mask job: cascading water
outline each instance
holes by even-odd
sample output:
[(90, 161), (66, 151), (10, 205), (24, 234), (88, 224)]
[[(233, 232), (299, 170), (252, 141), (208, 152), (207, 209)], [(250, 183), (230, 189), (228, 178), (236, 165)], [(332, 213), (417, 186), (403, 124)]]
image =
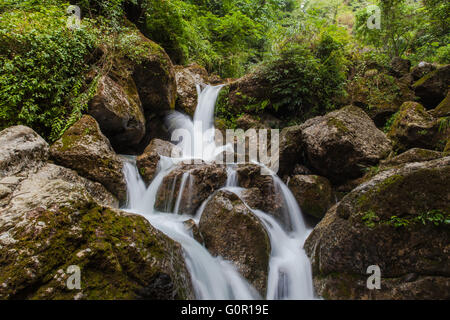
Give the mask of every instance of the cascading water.
[[(193, 121), (188, 116), (175, 112), (168, 116), (169, 130), (173, 131), (179, 129), (187, 130), (193, 139), (179, 141), (178, 146), (182, 151), (182, 156), (178, 158), (161, 157), (157, 174), (147, 189), (138, 171), (133, 157), (124, 157), (124, 171), (128, 187), (128, 202), (125, 210), (143, 215), (155, 227), (182, 245), (185, 253), (186, 263), (191, 276), (197, 299), (256, 299), (261, 298), (257, 292), (239, 273), (232, 263), (211, 255), (206, 248), (197, 242), (182, 222), (193, 218), (197, 224), (209, 198), (201, 205), (194, 217), (179, 213), (180, 200), (184, 192), (189, 192), (193, 180), (188, 172), (183, 174), (177, 199), (173, 199), (174, 192), (166, 196), (167, 210), (174, 202), (173, 213), (161, 213), (154, 209), (156, 194), (164, 178), (179, 163), (186, 159), (200, 159), (204, 161), (212, 161), (229, 146), (216, 146), (214, 135), (214, 107), (221, 86), (208, 86), (203, 90), (198, 86), (199, 99)], [(272, 249), (270, 258), (266, 299), (314, 299), (311, 269), (309, 261), (302, 247), (307, 236), (311, 230), (304, 223), (301, 211), (294, 197), (285, 184), (274, 173), (273, 177), (276, 188), (284, 200), (284, 207), (290, 228), (283, 226), (269, 214), (249, 208), (263, 223), (269, 235)], [(238, 180), (234, 165), (230, 164), (227, 168), (228, 178), (224, 188), (239, 195), (243, 189), (238, 187)]]

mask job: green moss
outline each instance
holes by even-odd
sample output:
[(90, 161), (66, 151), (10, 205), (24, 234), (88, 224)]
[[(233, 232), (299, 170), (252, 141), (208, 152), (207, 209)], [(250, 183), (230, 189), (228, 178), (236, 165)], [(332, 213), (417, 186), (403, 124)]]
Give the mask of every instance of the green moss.
[(342, 120), (335, 118), (332, 117), (328, 119), (327, 124), (330, 126), (336, 127), (338, 130), (344, 133), (348, 133), (349, 131), (349, 130), (345, 125), (345, 124)]
[(438, 69), (437, 69), (433, 71), (424, 76), (413, 84), (412, 86), (414, 89), (421, 85), (426, 81), (435, 75), (438, 71)]

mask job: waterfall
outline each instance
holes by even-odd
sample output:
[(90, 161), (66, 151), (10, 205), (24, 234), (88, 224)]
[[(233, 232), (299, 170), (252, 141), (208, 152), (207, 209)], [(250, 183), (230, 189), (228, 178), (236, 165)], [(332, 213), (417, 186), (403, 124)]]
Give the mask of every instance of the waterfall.
[[(180, 244), (184, 251), (187, 267), (190, 273), (197, 299), (257, 299), (261, 298), (257, 292), (239, 273), (233, 263), (211, 255), (205, 247), (196, 241), (190, 231), (186, 229), (183, 222), (192, 218), (198, 224), (209, 198), (202, 203), (195, 216), (185, 215), (180, 208), (184, 192), (190, 192), (194, 178), (187, 172), (183, 173), (176, 200), (174, 198), (175, 190), (171, 190), (165, 201), (168, 209), (174, 208), (172, 213), (162, 213), (154, 209), (156, 194), (164, 178), (174, 169), (177, 164), (186, 159), (200, 159), (211, 162), (219, 154), (225, 150), (226, 146), (216, 146), (214, 138), (214, 108), (221, 86), (207, 86), (203, 90), (197, 86), (199, 94), (198, 103), (193, 121), (189, 117), (175, 111), (166, 118), (170, 131), (186, 130), (195, 138), (190, 141), (180, 139), (177, 145), (183, 151), (180, 158), (161, 157), (156, 175), (148, 187), (144, 184), (136, 166), (134, 157), (126, 156), (124, 160), (124, 172), (128, 188), (128, 202), (124, 210), (142, 215), (155, 227)], [(311, 268), (309, 261), (303, 249), (303, 243), (311, 230), (306, 227), (301, 211), (294, 197), (288, 188), (277, 176), (273, 175), (273, 181), (284, 202), (284, 209), (290, 225), (290, 232), (270, 215), (262, 211), (249, 208), (263, 223), (269, 236), (271, 245), (266, 299), (314, 299)], [(238, 177), (233, 164), (228, 164), (227, 169), (227, 181), (224, 187), (240, 196), (242, 189), (238, 187)], [(174, 178), (173, 189), (177, 185)]]

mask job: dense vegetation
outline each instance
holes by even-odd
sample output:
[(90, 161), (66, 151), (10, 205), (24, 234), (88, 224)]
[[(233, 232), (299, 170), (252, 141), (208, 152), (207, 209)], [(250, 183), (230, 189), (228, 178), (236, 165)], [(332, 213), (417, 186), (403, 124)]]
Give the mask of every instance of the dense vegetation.
[[(450, 63), (450, 3), (444, 0), (413, 1), (409, 0), (360, 1), (352, 0), (309, 0), (304, 1), (286, 0), (88, 0), (70, 1), (82, 7), (82, 28), (75, 30), (66, 28), (68, 2), (60, 0), (29, 0), (25, 1), (3, 0), (0, 5), (0, 129), (18, 123), (29, 125), (50, 140), (54, 140), (85, 111), (89, 96), (95, 88), (96, 77), (92, 77), (92, 69), (97, 76), (106, 66), (99, 53), (126, 55), (137, 59), (145, 46), (139, 39), (137, 27), (144, 35), (162, 46), (176, 65), (196, 62), (222, 77), (239, 77), (255, 69), (260, 70), (271, 84), (274, 98), (270, 103), (275, 112), (297, 116), (301, 119), (336, 108), (339, 101), (349, 93), (345, 91), (350, 69), (374, 62), (385, 66), (392, 58), (398, 56), (410, 59), (415, 64), (423, 60), (443, 64)], [(368, 29), (366, 23), (371, 13), (366, 9), (369, 4), (379, 5), (381, 12), (381, 29)], [(389, 78), (383, 79), (387, 87), (393, 87)]]

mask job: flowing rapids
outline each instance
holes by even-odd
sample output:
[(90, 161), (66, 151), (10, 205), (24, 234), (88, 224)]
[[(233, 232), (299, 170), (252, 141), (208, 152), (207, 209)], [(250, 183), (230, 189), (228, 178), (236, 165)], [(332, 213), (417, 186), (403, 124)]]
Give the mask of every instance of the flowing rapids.
[[(201, 159), (205, 161), (212, 161), (228, 147), (226, 146), (216, 146), (214, 138), (214, 107), (221, 86), (208, 86), (202, 90), (198, 87), (199, 98), (193, 121), (187, 116), (177, 112), (168, 116), (169, 128), (172, 132), (177, 129), (187, 130), (194, 139), (180, 141), (178, 145), (182, 151), (182, 157), (178, 158), (161, 157), (158, 172), (150, 185), (146, 187), (137, 169), (134, 157), (125, 157), (124, 171), (128, 187), (128, 202), (125, 210), (142, 215), (155, 227), (180, 244), (184, 250), (187, 268), (189, 270), (197, 299), (308, 299), (314, 299), (311, 268), (309, 261), (303, 249), (303, 244), (311, 229), (306, 226), (300, 209), (290, 190), (276, 175), (272, 175), (277, 191), (282, 195), (285, 214), (289, 222), (289, 226), (283, 226), (270, 215), (262, 211), (249, 209), (262, 221), (269, 235), (271, 246), (267, 291), (266, 297), (260, 297), (256, 290), (242, 277), (232, 263), (211, 255), (204, 246), (197, 242), (182, 223), (191, 218), (198, 224), (208, 199), (200, 206), (195, 216), (180, 214), (179, 209), (182, 192), (188, 192), (193, 180), (189, 173), (182, 174), (178, 199), (173, 199), (176, 190), (172, 190), (166, 203), (175, 203), (173, 213), (162, 213), (154, 209), (156, 194), (164, 178), (179, 163), (186, 159)], [(227, 166), (227, 183), (222, 187), (239, 195), (243, 188), (238, 188), (238, 178), (232, 164)]]

